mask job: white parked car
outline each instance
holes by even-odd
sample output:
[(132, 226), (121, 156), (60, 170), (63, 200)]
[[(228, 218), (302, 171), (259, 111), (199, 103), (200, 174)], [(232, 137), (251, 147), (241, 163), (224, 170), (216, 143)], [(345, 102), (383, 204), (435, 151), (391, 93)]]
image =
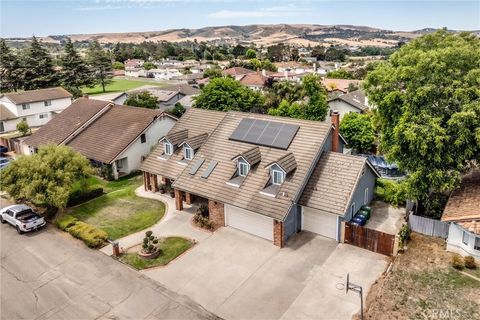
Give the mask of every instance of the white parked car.
[(24, 232), (28, 232), (42, 227), (46, 225), (46, 221), (29, 207), (25, 205), (21, 204), (19, 205), (12, 205), (4, 208), (0, 210), (0, 221), (2, 224), (7, 222), (17, 229), (18, 234), (22, 234)]

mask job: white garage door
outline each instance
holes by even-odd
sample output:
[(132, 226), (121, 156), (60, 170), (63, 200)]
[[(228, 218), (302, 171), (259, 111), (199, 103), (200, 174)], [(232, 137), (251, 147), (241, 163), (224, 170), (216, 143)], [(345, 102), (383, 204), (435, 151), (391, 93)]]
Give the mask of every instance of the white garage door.
[(233, 206), (225, 204), (225, 211), (226, 225), (269, 240), (273, 240), (273, 219), (256, 213)]
[(336, 239), (337, 237), (337, 216), (332, 214), (323, 213), (315, 209), (310, 208), (306, 207), (302, 207), (302, 213), (303, 211), (302, 220), (302, 229), (305, 230), (316, 233), (329, 238)]

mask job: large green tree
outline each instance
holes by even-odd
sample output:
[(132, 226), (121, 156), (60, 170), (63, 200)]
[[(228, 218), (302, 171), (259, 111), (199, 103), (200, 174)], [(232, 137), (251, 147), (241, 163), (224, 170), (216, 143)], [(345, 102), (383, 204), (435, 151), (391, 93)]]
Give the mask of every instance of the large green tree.
[(88, 160), (83, 156), (69, 147), (65, 146), (50, 145), (40, 146), (37, 153), (30, 156), (20, 156), (7, 167), (2, 170), (2, 188), (10, 194), (16, 201), (30, 201), (38, 205), (44, 205), (51, 208), (65, 208), (73, 185), (77, 181), (86, 178), (93, 172)]
[(420, 37), (403, 46), (385, 62), (378, 65), (375, 70), (369, 73), (364, 84), (370, 102), (378, 107), (378, 122), (381, 132), (380, 149), (402, 169), (408, 172), (407, 184), (409, 197), (427, 202), (431, 194), (450, 190), (457, 187), (462, 173), (475, 163), (480, 163), (480, 40), (477, 36), (467, 33), (455, 34), (441, 30), (434, 33)]
[(94, 83), (93, 73), (91, 69), (87, 66), (86, 62), (82, 59), (77, 51), (74, 46), (70, 38), (67, 39), (64, 49), (64, 54), (60, 58), (60, 63), (62, 67), (60, 74), (60, 78), (61, 84), (72, 92), (77, 93), (76, 96), (78, 96), (80, 92), (80, 88), (84, 86), (92, 86)]
[(111, 78), (112, 76), (110, 72), (112, 68), (112, 63), (110, 54), (102, 48), (100, 44), (95, 39), (90, 45), (87, 52), (87, 63), (92, 67), (95, 83), (100, 84), (102, 87), (103, 92), (106, 92), (105, 87), (112, 81)]
[(264, 97), (260, 92), (252, 90), (244, 86), (237, 81), (229, 77), (224, 78), (216, 78), (211, 80), (210, 83), (203, 88), (201, 93), (195, 98), (195, 107), (205, 109), (224, 111), (232, 110), (248, 112), (255, 111), (264, 106)]
[(125, 105), (131, 106), (140, 107), (151, 109), (155, 109), (158, 108), (158, 98), (147, 91), (144, 91), (130, 95), (126, 101), (125, 100)]
[(24, 68), (23, 75), (23, 89), (28, 90), (47, 88), (55, 86), (58, 84), (58, 76), (54, 68), (52, 59), (49, 53), (34, 36), (30, 46), (26, 51), (23, 58), (24, 59), (23, 64)]
[(4, 39), (0, 39), (0, 90), (3, 92), (16, 91), (22, 87), (23, 70), (21, 66), (20, 61), (16, 54), (13, 53), (6, 43)]
[(372, 145), (374, 141), (375, 137), (375, 132), (372, 120), (370, 115), (366, 114), (360, 114), (353, 112), (345, 114), (340, 124), (340, 132), (347, 142), (349, 146), (360, 152), (368, 151), (372, 149)]

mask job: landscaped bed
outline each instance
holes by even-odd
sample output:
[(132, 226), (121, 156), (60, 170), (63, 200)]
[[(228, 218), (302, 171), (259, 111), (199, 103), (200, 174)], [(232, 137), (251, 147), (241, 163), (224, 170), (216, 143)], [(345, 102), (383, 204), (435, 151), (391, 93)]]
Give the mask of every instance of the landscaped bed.
[(133, 267), (138, 270), (149, 268), (157, 266), (162, 266), (166, 265), (171, 261), (189, 249), (194, 245), (194, 241), (180, 237), (167, 237), (165, 238), (160, 238), (158, 242), (158, 248), (160, 249), (160, 253), (158, 257), (153, 259), (146, 259), (139, 257), (138, 252), (141, 246), (139, 245), (129, 249), (127, 252), (122, 254), (119, 258), (120, 261)]

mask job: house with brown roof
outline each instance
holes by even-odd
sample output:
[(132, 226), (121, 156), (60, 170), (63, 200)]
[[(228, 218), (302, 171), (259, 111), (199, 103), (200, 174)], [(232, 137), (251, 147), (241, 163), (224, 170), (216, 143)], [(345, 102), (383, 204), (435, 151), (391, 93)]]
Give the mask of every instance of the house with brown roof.
[(54, 88), (50, 88), (26, 91), (5, 93), (0, 95), (0, 133), (6, 132), (15, 131), (17, 123), (23, 120), (27, 122), (30, 127), (39, 127), (46, 124), (57, 114), (66, 108), (71, 104), (72, 94), (59, 86)]
[(239, 80), (244, 76), (248, 74), (255, 73), (255, 71), (242, 67), (232, 67), (222, 71), (222, 75), (225, 76), (230, 76), (234, 78), (235, 80)]
[(441, 219), (442, 220), (450, 223), (447, 241), (447, 250), (458, 253), (464, 256), (470, 255), (480, 261), (480, 169), (472, 171), (462, 179), (461, 187), (453, 191), (450, 196)]
[(336, 110), (340, 115), (340, 120), (348, 113), (352, 112), (359, 113), (363, 113), (369, 110), (369, 106), (368, 99), (364, 94), (363, 90), (357, 90), (345, 94), (341, 94), (328, 100), (328, 104), (331, 115)]
[(249, 73), (242, 76), (239, 81), (243, 85), (253, 90), (263, 90), (273, 79), (270, 77), (264, 72), (256, 71), (258, 72)]
[(340, 241), (341, 221), (350, 220), (357, 211), (372, 200), (375, 181), (378, 174), (365, 158), (342, 154), (344, 142), (338, 132), (339, 118), (337, 113), (332, 116), (333, 123), (304, 120), (230, 111), (226, 113), (192, 108), (183, 115), (169, 133), (160, 139), (160, 144), (142, 164), (141, 169), (144, 173), (144, 188), (153, 192), (161, 191), (165, 185), (174, 189), (176, 210), (183, 210), (184, 202), (188, 205), (195, 201), (208, 203), (209, 219), (216, 228), (225, 226), (232, 227), (271, 241), (281, 248), (292, 235), (303, 230), (312, 232)]
[(66, 145), (79, 152), (89, 159), (94, 167), (103, 168), (110, 168), (114, 179), (139, 169), (142, 161), (150, 153), (151, 149), (158, 143), (158, 139), (166, 135), (175, 124), (177, 119), (158, 110), (118, 105), (108, 101), (95, 100), (86, 98), (78, 99), (46, 125), (35, 132), (23, 142), (27, 146), (25, 153), (30, 154), (35, 152), (42, 144), (53, 143), (59, 145)]

